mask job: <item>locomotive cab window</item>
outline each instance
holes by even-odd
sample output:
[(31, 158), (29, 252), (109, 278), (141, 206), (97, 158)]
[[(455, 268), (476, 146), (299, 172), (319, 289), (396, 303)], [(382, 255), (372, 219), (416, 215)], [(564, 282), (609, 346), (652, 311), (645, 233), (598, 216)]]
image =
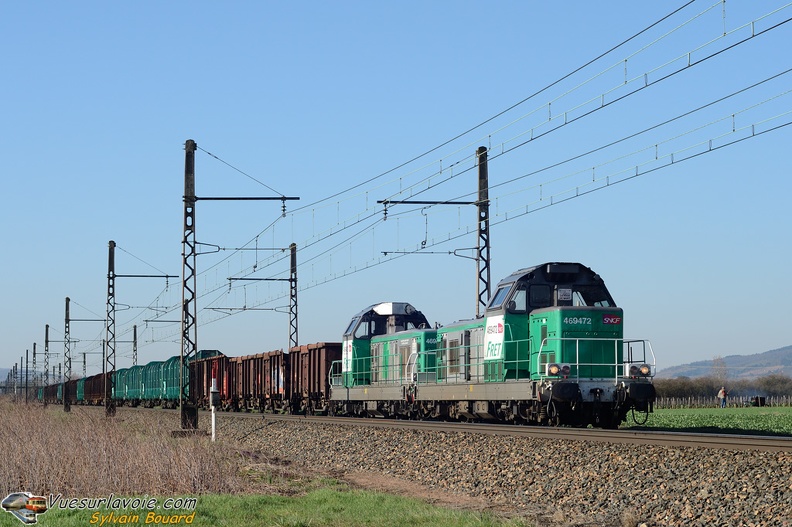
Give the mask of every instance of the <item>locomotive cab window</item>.
[(500, 308), (506, 299), (510, 290), (511, 290), (512, 284), (507, 284), (498, 288), (498, 289), (490, 302), (487, 309), (495, 309)]
[(507, 310), (512, 313), (527, 313), (527, 296), (526, 285), (522, 283), (519, 283), (507, 304)]
[(578, 306), (585, 306), (587, 305), (580, 293), (576, 290), (573, 295), (573, 305), (577, 307)]
[(343, 335), (348, 335), (352, 333), (359, 321), (359, 317), (354, 317), (349, 324), (347, 328), (344, 332)]
[(540, 284), (542, 285), (531, 285), (529, 289), (530, 305), (533, 308), (543, 308), (552, 306), (552, 291), (549, 285)]
[(371, 334), (370, 329), (371, 321), (362, 321), (354, 331), (354, 338), (358, 339), (362, 339), (369, 338)]
[(584, 286), (576, 289), (574, 295), (574, 305), (604, 307), (614, 307), (615, 305), (610, 298), (610, 295), (604, 287), (596, 286)]
[(401, 330), (408, 329), (420, 329), (424, 326), (426, 326), (425, 322), (419, 320), (415, 320), (415, 316), (396, 316), (396, 324)]
[(364, 317), (363, 319), (354, 331), (354, 338), (359, 339), (368, 339), (376, 335), (385, 334), (384, 325), (385, 321), (380, 318), (370, 318)]

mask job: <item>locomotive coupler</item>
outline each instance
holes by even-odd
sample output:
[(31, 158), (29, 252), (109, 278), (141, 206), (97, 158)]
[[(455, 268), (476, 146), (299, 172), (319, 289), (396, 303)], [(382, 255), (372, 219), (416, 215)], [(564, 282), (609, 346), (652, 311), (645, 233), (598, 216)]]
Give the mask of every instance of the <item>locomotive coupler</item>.
[(590, 390), (589, 394), (593, 395), (593, 402), (592, 413), (594, 417), (595, 423), (600, 423), (601, 398), (603, 391), (601, 388), (595, 388)]
[(404, 387), (404, 397), (406, 402), (410, 404), (414, 403), (416, 399), (417, 389), (417, 385), (413, 384)]

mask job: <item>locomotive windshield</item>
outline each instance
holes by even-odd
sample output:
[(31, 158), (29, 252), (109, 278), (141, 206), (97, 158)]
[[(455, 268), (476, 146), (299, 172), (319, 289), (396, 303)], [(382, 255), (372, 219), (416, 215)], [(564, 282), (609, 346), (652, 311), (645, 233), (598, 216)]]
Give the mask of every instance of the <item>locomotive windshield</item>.
[(505, 310), (512, 313), (527, 313), (534, 309), (556, 306), (579, 306), (614, 307), (615, 305), (602, 279), (588, 268), (580, 264), (566, 263), (552, 263), (518, 271), (500, 283), (488, 306), (487, 310)]
[(360, 318), (359, 316), (355, 316), (350, 322), (343, 334), (346, 335), (351, 334), (352, 332), (358, 324)]
[(351, 336), (355, 339), (369, 339), (374, 336), (389, 334), (410, 329), (419, 329), (429, 327), (428, 321), (423, 314), (408, 303), (396, 302), (389, 302), (371, 306), (356, 315), (351, 321), (344, 333), (345, 337)]
[(611, 307), (611, 301), (607, 292), (604, 286), (593, 286), (579, 287), (573, 291), (573, 305), (578, 306), (586, 306)]

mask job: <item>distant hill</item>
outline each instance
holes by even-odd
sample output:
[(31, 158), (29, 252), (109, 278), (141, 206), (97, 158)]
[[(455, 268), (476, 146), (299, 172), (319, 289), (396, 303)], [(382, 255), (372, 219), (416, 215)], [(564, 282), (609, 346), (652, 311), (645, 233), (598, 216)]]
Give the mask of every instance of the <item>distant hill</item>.
[[(772, 374), (780, 374), (792, 377), (792, 345), (754, 355), (732, 355), (721, 358), (724, 363), (730, 379), (751, 379)], [(667, 368), (659, 370), (656, 375), (657, 378), (692, 377), (699, 377), (713, 374), (713, 360), (706, 360)]]

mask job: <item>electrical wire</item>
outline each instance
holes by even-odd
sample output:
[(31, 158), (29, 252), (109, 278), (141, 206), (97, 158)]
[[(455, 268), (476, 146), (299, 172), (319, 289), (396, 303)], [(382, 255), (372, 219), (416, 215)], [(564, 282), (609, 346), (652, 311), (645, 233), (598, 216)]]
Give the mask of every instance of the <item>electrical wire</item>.
[(200, 147), (196, 145), (196, 148), (224, 164), (255, 182), (271, 191), (281, 197), (285, 197), (285, 195), (275, 190), (269, 186), (245, 172), (217, 156)]
[[(290, 213), (292, 217), (299, 212), (308, 212), (310, 208), (329, 201), (341, 195), (363, 187), (368, 184), (385, 176), (391, 174), (432, 153), (446, 146), (493, 121), (526, 102), (549, 89), (622, 46), (683, 9), (694, 2), (691, 1), (649, 26), (645, 28), (628, 39), (592, 60), (581, 66), (519, 102), (485, 120), (435, 147), (428, 150), (393, 168), (348, 188), (316, 201), (310, 204), (296, 209)], [(644, 129), (643, 130), (584, 153), (566, 159), (557, 163), (512, 179), (508, 181), (497, 183), (489, 188), (498, 188), (543, 171), (580, 158), (584, 156), (604, 149), (637, 136), (648, 131), (656, 129), (675, 120), (680, 119), (704, 108), (714, 105), (735, 94), (730, 95), (710, 102), (686, 113)], [(303, 261), (301, 260), (298, 265), (303, 268), (317, 261), (323, 257), (329, 256), (366, 233), (371, 232), (384, 222), (378, 221), (373, 221), (351, 235), (335, 243), (335, 244), (316, 255), (309, 257)], [(328, 238), (335, 236), (356, 225), (360, 224), (364, 221), (374, 218), (378, 213), (373, 211), (360, 214), (363, 218), (348, 225), (345, 223), (341, 223), (322, 232), (329, 233), (325, 236), (317, 235), (311, 238), (311, 242), (299, 247), (300, 251), (304, 251), (327, 241)], [(444, 173), (450, 171), (451, 175), (444, 178), (416, 191), (411, 196), (418, 195), (447, 182), (473, 169), (473, 167), (465, 168), (461, 168), (459, 172), (455, 170), (462, 165), (463, 161), (470, 160), (469, 155), (465, 158), (452, 162), (441, 168), (441, 172), (433, 174), (436, 177)], [(352, 270), (341, 273), (336, 273), (333, 277), (328, 277), (323, 281), (311, 283), (307, 286), (303, 283), (301, 286), (300, 291), (318, 286), (323, 284), (370, 268), (392, 260), (405, 255), (393, 255), (388, 257), (369, 260), (361, 266), (356, 267)], [(787, 23), (792, 19), (787, 19), (773, 26), (709, 55), (703, 59), (694, 62), (689, 66), (681, 68), (676, 71), (658, 79), (648, 85), (655, 84), (680, 72), (686, 70), (692, 66), (719, 55), (739, 45), (760, 35), (768, 32)], [(282, 261), (282, 259), (272, 256), (262, 261), (265, 262), (262, 266), (256, 257), (255, 269), (251, 270), (250, 268), (242, 272), (252, 274)], [(772, 129), (766, 130), (752, 136), (739, 139), (728, 144), (722, 145), (708, 151), (695, 154), (695, 157), (714, 151), (763, 134), (783, 128), (790, 123), (786, 123)], [(536, 139), (535, 138), (515, 146), (508, 148), (502, 148), (500, 153), (492, 156), (491, 161), (515, 150)], [(440, 242), (431, 242), (427, 243), (427, 248), (445, 243), (470, 233), (466, 233), (455, 235), (449, 232), (447, 237)], [(203, 149), (199, 149), (204, 152), (266, 187), (264, 184), (214, 155)], [(251, 243), (266, 232), (276, 224), (281, 219), (276, 219), (268, 226), (248, 242), (245, 246)], [(657, 167), (647, 171), (619, 181), (620, 182), (642, 175), (650, 173), (670, 165), (665, 165), (662, 167)], [(509, 216), (492, 223), (491, 226), (514, 220), (517, 216)], [(608, 102), (608, 106), (621, 99), (646, 88), (649, 86), (645, 86), (638, 89), (612, 101)], [(210, 266), (207, 270), (216, 269), (221, 263), (226, 261), (234, 255), (230, 254), (221, 261)], [(210, 288), (201, 295), (211, 294), (212, 291), (217, 292), (225, 288), (218, 285), (214, 289)], [(393, 213), (394, 215), (401, 214), (405, 215), (414, 214), (417, 209), (411, 209), (403, 212)], [(284, 296), (274, 296), (269, 301), (281, 300)], [(588, 113), (577, 117), (570, 122), (573, 122), (592, 112)], [(552, 202), (545, 206), (549, 206), (562, 202), (560, 201)], [(437, 162), (433, 162), (423, 166), (428, 168)], [(766, 79), (754, 85), (755, 86), (771, 79)], [(586, 194), (602, 188), (598, 188), (584, 193)], [(777, 75), (778, 76), (788, 73), (788, 70)], [(535, 212), (541, 209), (536, 209), (526, 213)], [(502, 145), (506, 145), (508, 141), (503, 141)], [(693, 156), (682, 159), (684, 160), (691, 159)], [(181, 306), (173, 306), (174, 310)], [(216, 298), (222, 298), (224, 295), (220, 295)], [(681, 162), (683, 160), (677, 160), (675, 163)], [(244, 274), (241, 276), (248, 276), (248, 274)], [(529, 130), (524, 133), (531, 133)], [(379, 188), (384, 188), (381, 184)], [(406, 190), (411, 189), (408, 186)], [(491, 199), (497, 199), (497, 196)], [(513, 141), (512, 137), (509, 141)], [(277, 192), (270, 188), (273, 192)], [(746, 90), (751, 87), (743, 89)]]
[(555, 86), (635, 39), (694, 3), (695, 0), (690, 0), (671, 12), (604, 52), (514, 104), (436, 146), (429, 149), (394, 167), (355, 185), (309, 204), (298, 208), (294, 212), (309, 208), (356, 189), (403, 168), (408, 165), (433, 153), (502, 116)]

